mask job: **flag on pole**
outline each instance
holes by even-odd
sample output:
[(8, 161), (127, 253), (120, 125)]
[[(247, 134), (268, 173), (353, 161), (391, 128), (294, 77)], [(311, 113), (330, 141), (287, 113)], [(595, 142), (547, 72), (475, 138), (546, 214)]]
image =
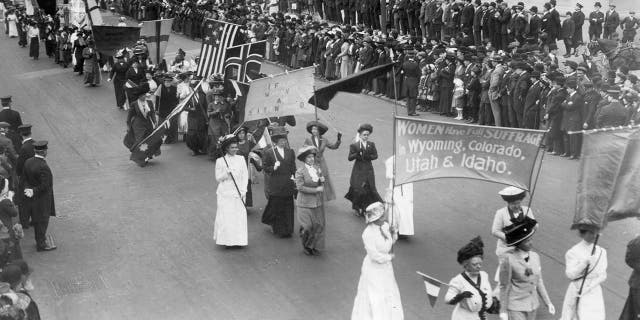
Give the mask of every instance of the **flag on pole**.
[(90, 20), (92, 26), (100, 26), (104, 24), (102, 18), (99, 8), (99, 7), (96, 0), (85, 0), (86, 7), (86, 11)]
[(264, 128), (262, 136), (258, 142), (255, 148), (256, 149), (262, 149), (272, 144), (272, 142), (270, 136), (268, 132), (268, 128)]
[(94, 25), (92, 28), (92, 32), (95, 42), (96, 48), (102, 55), (111, 56), (117, 51), (125, 47), (134, 45), (138, 40), (140, 36), (140, 27), (128, 27), (106, 26), (102, 26)]
[(448, 285), (434, 278), (420, 272), (416, 272), (422, 277), (424, 283), (426, 292), (431, 306), (434, 307), (435, 303), (437, 300), (442, 286), (448, 286)]
[(240, 39), (237, 35), (240, 25), (230, 23), (211, 19), (207, 19), (205, 23), (205, 32), (200, 54), (200, 61), (195, 74), (205, 79), (212, 74), (220, 74), (224, 72), (224, 63), (227, 48), (239, 44)]
[(262, 63), (266, 50), (266, 41), (260, 41), (258, 42), (229, 47), (227, 50), (225, 64), (225, 79), (232, 79), (241, 82), (247, 82), (255, 80), (259, 78)]
[(143, 22), (140, 32), (140, 37), (145, 39), (146, 41), (149, 52), (149, 56), (155, 64), (159, 64), (163, 59), (170, 36), (173, 19), (164, 19), (160, 20), (144, 21)]
[(579, 170), (580, 174), (577, 188), (576, 203), (576, 210), (572, 226), (573, 229), (583, 226), (595, 226), (602, 230), (608, 222), (630, 217), (640, 217), (640, 158), (640, 128), (626, 128), (610, 130), (596, 130), (584, 134), (581, 162)]

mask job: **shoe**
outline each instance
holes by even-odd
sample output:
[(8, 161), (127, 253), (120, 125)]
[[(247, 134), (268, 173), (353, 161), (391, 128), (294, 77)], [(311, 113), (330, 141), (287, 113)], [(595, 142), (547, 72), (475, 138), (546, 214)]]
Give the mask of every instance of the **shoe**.
[(410, 113), (412, 114), (408, 114), (408, 116), (419, 116), (419, 114), (417, 113)]
[(314, 255), (318, 256), (321, 255), (321, 252), (318, 250), (314, 248), (312, 249), (311, 250), (313, 254)]
[(308, 256), (313, 256), (313, 254), (314, 256), (313, 249), (305, 247), (303, 249), (303, 253)]
[(554, 151), (549, 152), (550, 155), (559, 155), (559, 153)]
[(571, 156), (567, 153), (564, 153), (559, 156), (563, 157), (567, 157)]
[(54, 246), (47, 245), (43, 247), (38, 247), (37, 250), (37, 252), (50, 251), (56, 250), (57, 248), (58, 247)]
[(569, 159), (572, 160), (579, 160), (579, 156), (570, 156)]

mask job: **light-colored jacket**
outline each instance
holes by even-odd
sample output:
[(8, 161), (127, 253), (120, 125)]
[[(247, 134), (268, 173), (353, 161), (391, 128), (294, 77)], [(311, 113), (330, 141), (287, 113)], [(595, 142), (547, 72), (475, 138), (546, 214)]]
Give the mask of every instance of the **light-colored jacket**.
[(314, 166), (318, 173), (318, 181), (313, 181), (312, 177), (306, 165), (302, 165), (296, 170), (295, 177), (295, 182), (298, 193), (296, 201), (296, 205), (299, 207), (308, 208), (315, 208), (323, 206), (323, 194), (316, 191), (317, 187), (321, 185), (320, 178), (322, 174), (321, 170), (318, 166)]

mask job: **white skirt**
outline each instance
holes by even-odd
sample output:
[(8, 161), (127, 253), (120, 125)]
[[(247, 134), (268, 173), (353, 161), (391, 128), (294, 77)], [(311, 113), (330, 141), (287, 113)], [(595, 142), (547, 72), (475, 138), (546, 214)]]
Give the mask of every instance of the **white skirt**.
[(213, 238), (218, 245), (233, 246), (246, 246), (248, 242), (247, 212), (241, 200), (237, 195), (233, 196), (227, 195), (217, 195), (217, 208), (214, 226)]

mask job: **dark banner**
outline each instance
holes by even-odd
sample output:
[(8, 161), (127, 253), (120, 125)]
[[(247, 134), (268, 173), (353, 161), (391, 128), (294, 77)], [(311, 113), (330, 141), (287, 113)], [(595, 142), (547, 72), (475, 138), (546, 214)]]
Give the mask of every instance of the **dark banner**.
[(396, 158), (396, 173), (395, 184), (399, 185), (422, 180), (442, 178), (471, 178), (516, 186), (523, 189), (530, 190), (531, 177), (537, 158), (544, 131), (459, 124), (397, 117), (396, 122), (395, 154)]
[(97, 50), (102, 54), (108, 56), (113, 56), (116, 51), (126, 47), (130, 47), (136, 44), (140, 37), (140, 27), (128, 27), (106, 26), (93, 26), (92, 31), (95, 41)]

